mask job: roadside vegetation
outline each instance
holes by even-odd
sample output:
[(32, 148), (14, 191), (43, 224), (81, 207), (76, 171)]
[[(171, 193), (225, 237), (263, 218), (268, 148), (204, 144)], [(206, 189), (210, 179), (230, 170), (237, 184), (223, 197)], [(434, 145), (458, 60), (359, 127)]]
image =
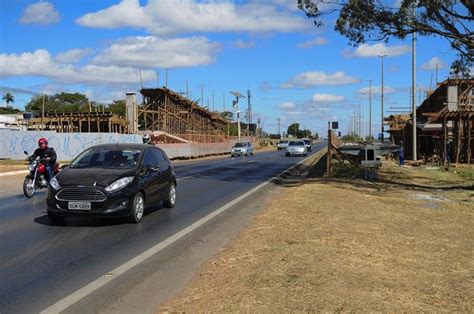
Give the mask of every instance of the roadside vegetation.
[(399, 167), (394, 164), (384, 164), (380, 182), (370, 182), (355, 178), (326, 179), (321, 177), (326, 163), (324, 158), (313, 167), (304, 183), (296, 186), (275, 188), (269, 196), (263, 212), (255, 218), (248, 228), (209, 263), (205, 264), (180, 295), (162, 305), (159, 311), (174, 312), (234, 312), (241, 311), (264, 312), (376, 311), (387, 312), (414, 312), (423, 311), (470, 312), (474, 307), (474, 290), (472, 286), (474, 227), (474, 192), (470, 190), (447, 190), (413, 187), (387, 183), (393, 180), (403, 183), (430, 183), (441, 174), (444, 182), (469, 182), (452, 171), (448, 173), (419, 168)]

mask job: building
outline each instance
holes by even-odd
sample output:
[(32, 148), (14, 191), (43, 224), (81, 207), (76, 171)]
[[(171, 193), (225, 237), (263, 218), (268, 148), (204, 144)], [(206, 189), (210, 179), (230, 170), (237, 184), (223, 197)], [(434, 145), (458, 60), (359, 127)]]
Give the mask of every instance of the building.
[[(438, 157), (442, 160), (457, 163), (473, 163), (474, 137), (474, 79), (448, 79), (439, 84), (436, 90), (432, 91), (417, 109), (417, 144), (418, 158), (431, 159)], [(389, 131), (392, 141), (398, 144), (403, 143), (407, 158), (412, 158), (412, 120), (411, 115), (392, 115), (384, 120), (390, 127)]]

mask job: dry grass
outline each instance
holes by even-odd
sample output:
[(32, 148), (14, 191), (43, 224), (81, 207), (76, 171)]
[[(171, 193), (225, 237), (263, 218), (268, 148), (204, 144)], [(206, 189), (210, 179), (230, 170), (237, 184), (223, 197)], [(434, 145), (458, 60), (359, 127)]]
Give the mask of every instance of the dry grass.
[(250, 311), (254, 312), (323, 311), (351, 311), (416, 312), (421, 311), (472, 312), (474, 308), (474, 257), (473, 253), (474, 233), (474, 196), (472, 192), (454, 191), (449, 192), (408, 190), (388, 185), (375, 185), (362, 181), (348, 181), (344, 182), (323, 181), (308, 183), (297, 187), (276, 189), (268, 202), (267, 207), (238, 238), (212, 261), (202, 267), (199, 273), (178, 297), (161, 306), (160, 311), (215, 312)]

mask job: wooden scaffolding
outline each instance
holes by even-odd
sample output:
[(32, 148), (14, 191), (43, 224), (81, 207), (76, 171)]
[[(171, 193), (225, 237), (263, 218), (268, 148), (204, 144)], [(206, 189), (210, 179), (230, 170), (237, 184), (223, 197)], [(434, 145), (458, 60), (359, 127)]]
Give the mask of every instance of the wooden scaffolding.
[(140, 129), (148, 131), (162, 131), (189, 140), (196, 142), (209, 142), (224, 141), (226, 127), (229, 122), (225, 119), (217, 112), (212, 112), (200, 106), (195, 102), (188, 99), (168, 89), (164, 88), (144, 89), (140, 91), (143, 97), (143, 103), (138, 110), (138, 117)]
[(110, 112), (72, 112), (68, 113), (46, 113), (44, 118), (38, 117), (27, 120), (25, 120), (29, 130), (46, 130), (55, 131), (59, 133), (75, 132), (84, 133), (89, 132), (126, 133), (127, 129), (127, 122), (119, 116)]

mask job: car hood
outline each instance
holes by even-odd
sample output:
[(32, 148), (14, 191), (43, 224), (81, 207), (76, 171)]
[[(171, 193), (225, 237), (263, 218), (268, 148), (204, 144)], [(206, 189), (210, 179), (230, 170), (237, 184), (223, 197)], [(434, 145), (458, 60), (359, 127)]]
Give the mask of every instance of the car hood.
[(82, 168), (65, 168), (56, 177), (59, 182), (60, 186), (75, 186), (79, 185), (88, 186), (96, 186), (94, 185), (105, 187), (109, 185), (114, 181), (122, 177), (131, 176), (135, 175), (137, 170), (135, 169), (112, 169), (90, 168), (86, 169)]

